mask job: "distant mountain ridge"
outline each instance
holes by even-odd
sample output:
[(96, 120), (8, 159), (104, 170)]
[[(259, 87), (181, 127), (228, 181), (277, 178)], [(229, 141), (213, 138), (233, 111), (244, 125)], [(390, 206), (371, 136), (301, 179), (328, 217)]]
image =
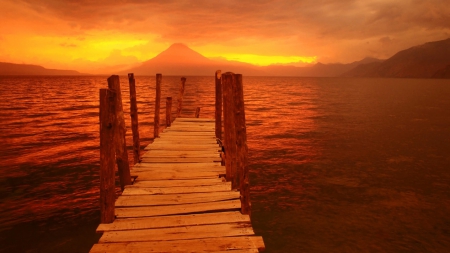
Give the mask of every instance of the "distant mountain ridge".
[(383, 77), (406, 78), (450, 78), (450, 38), (445, 40), (430, 42), (403, 50), (383, 62), (360, 65), (342, 74), (341, 76), (348, 77)]
[[(153, 58), (148, 60), (137, 66), (122, 71), (110, 70), (116, 73), (106, 73), (107, 74), (122, 74), (133, 73), (137, 75), (152, 75), (159, 73), (166, 75), (211, 76), (218, 68), (224, 72), (229, 71), (249, 76), (292, 76), (315, 77), (379, 77), (428, 78), (450, 78), (450, 38), (445, 40), (430, 42), (401, 51), (386, 60), (382, 60), (368, 57), (362, 60), (346, 64), (339, 63), (325, 64), (319, 62), (311, 66), (301, 67), (278, 65), (258, 66), (247, 63), (230, 61), (222, 59), (210, 59), (191, 49), (186, 45), (179, 43), (174, 44)], [(47, 69), (41, 66), (26, 64), (17, 64), (0, 62), (0, 75), (84, 75), (78, 71), (70, 70)]]
[(12, 63), (0, 62), (0, 75), (81, 75), (83, 74), (79, 72), (74, 70), (66, 70), (48, 69), (38, 65), (24, 64), (16, 64)]

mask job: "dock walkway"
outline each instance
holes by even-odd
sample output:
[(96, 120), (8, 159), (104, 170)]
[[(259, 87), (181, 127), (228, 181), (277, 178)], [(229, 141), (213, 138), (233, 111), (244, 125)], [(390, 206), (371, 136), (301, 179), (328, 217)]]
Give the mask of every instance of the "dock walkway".
[(231, 183), (225, 180), (225, 166), (221, 166), (221, 149), (215, 137), (215, 119), (195, 118), (177, 118), (170, 127), (165, 129), (155, 141), (146, 147), (141, 163), (135, 165), (130, 174), (137, 177), (134, 184), (126, 186), (122, 194), (115, 202), (115, 212), (116, 218), (113, 223), (99, 225), (97, 232), (103, 233), (98, 243), (93, 246), (90, 253), (111, 252), (234, 252), (258, 252), (264, 250), (263, 238), (255, 235), (248, 215), (244, 215), (239, 211), (241, 207), (239, 191), (231, 190)]

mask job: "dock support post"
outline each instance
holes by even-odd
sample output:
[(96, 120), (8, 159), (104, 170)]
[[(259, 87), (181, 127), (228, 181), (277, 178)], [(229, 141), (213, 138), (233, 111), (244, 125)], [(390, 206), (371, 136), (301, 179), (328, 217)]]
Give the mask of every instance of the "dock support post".
[(130, 171), (125, 137), (126, 135), (126, 128), (124, 118), (120, 85), (119, 76), (117, 75), (111, 75), (107, 80), (109, 89), (110, 89), (116, 92), (116, 108), (115, 106), (117, 121), (117, 129), (115, 132), (115, 140), (116, 160), (118, 168), (120, 183), (123, 192), (125, 185), (131, 185), (131, 180)]
[(225, 157), (226, 177), (227, 181), (232, 181), (232, 189), (238, 189), (238, 178), (236, 174), (236, 135), (234, 115), (233, 87), (235, 80), (235, 75), (230, 72), (222, 74), (223, 105), (224, 117), (224, 139)]
[(116, 92), (108, 89), (100, 89), (100, 110), (99, 114), (100, 120), (100, 203), (101, 223), (113, 223), (115, 216), (114, 206), (115, 204), (115, 148), (114, 146), (115, 130), (117, 130), (116, 103)]
[(221, 70), (217, 70), (215, 73), (215, 132), (216, 138), (221, 139), (222, 139), (222, 96), (221, 75)]
[(129, 81), (130, 99), (130, 114), (132, 126), (133, 144), (133, 152), (134, 164), (139, 163), (140, 161), (140, 143), (138, 125), (138, 116), (136, 96), (136, 91), (134, 75), (133, 73), (129, 73), (128, 76)]
[(159, 136), (159, 132), (160, 112), (160, 108), (161, 92), (161, 88), (162, 74), (156, 74), (156, 90), (155, 107), (154, 126), (154, 138), (160, 137)]
[(236, 153), (237, 155), (236, 164), (239, 180), (239, 185), (241, 205), (241, 214), (250, 214), (251, 210), (250, 202), (249, 185), (249, 175), (247, 155), (248, 155), (247, 137), (246, 132), (245, 113), (244, 98), (242, 76), (241, 74), (236, 74), (236, 84), (233, 95), (234, 98), (235, 112), (236, 144)]
[(184, 94), (186, 78), (184, 77), (181, 78), (181, 82), (180, 89), (178, 99), (177, 116), (178, 117), (180, 116), (182, 108), (182, 102)]
[(198, 107), (197, 107), (195, 112), (195, 116), (194, 114), (195, 118), (199, 118), (200, 113), (200, 109), (202, 108)]
[(172, 101), (172, 97), (167, 97), (166, 100), (166, 127), (170, 127), (171, 125), (171, 115)]

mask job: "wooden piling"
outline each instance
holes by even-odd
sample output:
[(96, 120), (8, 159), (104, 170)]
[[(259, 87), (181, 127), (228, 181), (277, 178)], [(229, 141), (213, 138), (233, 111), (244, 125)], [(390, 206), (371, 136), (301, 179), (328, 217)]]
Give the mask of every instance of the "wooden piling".
[(167, 97), (166, 100), (166, 127), (170, 127), (171, 125), (171, 115), (172, 101), (172, 97)]
[(224, 122), (224, 139), (225, 157), (226, 177), (227, 181), (232, 181), (232, 189), (238, 189), (238, 177), (236, 174), (236, 164), (235, 160), (236, 156), (236, 135), (234, 117), (233, 87), (235, 80), (235, 75), (230, 72), (222, 74), (222, 86), (223, 100)]
[(116, 108), (115, 106), (117, 121), (117, 129), (115, 132), (115, 140), (116, 160), (118, 168), (120, 183), (123, 192), (125, 185), (131, 185), (131, 180), (130, 171), (125, 137), (126, 135), (126, 128), (124, 118), (120, 85), (119, 76), (117, 75), (113, 75), (107, 79), (109, 89), (110, 89), (116, 92)]
[(236, 162), (237, 171), (239, 179), (239, 185), (241, 205), (241, 214), (250, 214), (251, 208), (250, 209), (249, 178), (248, 161), (247, 159), (248, 151), (246, 130), (245, 115), (244, 98), (242, 76), (241, 74), (235, 74), (236, 79), (235, 88), (233, 93), (235, 109), (235, 118), (236, 140), (236, 153), (237, 157)]
[(136, 91), (134, 75), (133, 73), (129, 73), (128, 76), (129, 81), (130, 99), (130, 114), (132, 126), (133, 144), (133, 152), (134, 164), (139, 163), (140, 161), (140, 143), (138, 125), (138, 112), (137, 110)]
[(115, 131), (117, 128), (116, 105), (116, 94), (114, 91), (107, 89), (100, 89), (100, 113), (99, 111), (100, 119), (100, 202), (101, 224), (114, 222), (115, 212), (114, 208), (115, 198), (115, 149), (114, 145)]
[(217, 70), (215, 73), (215, 124), (215, 132), (216, 138), (221, 139), (222, 139), (222, 96), (221, 75), (221, 70)]
[(160, 113), (160, 108), (161, 92), (161, 88), (162, 74), (156, 74), (156, 90), (155, 107), (154, 126), (154, 138), (159, 137), (159, 131)]
[(182, 108), (182, 101), (184, 94), (186, 78), (184, 77), (181, 78), (181, 82), (180, 89), (178, 99), (177, 116), (178, 117), (180, 116)]
[(194, 117), (197, 118), (199, 118), (200, 113), (200, 109), (202, 108), (198, 107), (197, 106)]

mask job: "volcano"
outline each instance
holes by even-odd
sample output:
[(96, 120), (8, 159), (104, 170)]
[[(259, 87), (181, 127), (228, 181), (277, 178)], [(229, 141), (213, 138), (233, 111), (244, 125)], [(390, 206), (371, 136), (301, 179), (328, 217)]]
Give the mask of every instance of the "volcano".
[(230, 63), (225, 63), (216, 61), (209, 59), (185, 45), (181, 43), (175, 43), (165, 50), (153, 58), (144, 62), (140, 66), (132, 68), (123, 72), (122, 74), (133, 73), (136, 75), (154, 75), (157, 73), (161, 73), (164, 75), (175, 76), (179, 75), (194, 76), (207, 76), (214, 75), (215, 71), (220, 69), (222, 72), (231, 71), (237, 71), (235, 72), (250, 75), (261, 75), (262, 72), (252, 65), (244, 66), (240, 65), (239, 67)]

